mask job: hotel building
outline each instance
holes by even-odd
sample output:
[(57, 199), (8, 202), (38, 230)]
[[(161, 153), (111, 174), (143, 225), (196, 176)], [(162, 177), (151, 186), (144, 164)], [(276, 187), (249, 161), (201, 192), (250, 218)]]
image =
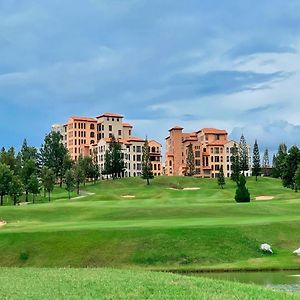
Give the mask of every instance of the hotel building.
[[(124, 177), (140, 176), (142, 171), (142, 150), (146, 139), (139, 138), (132, 135), (133, 131), (133, 126), (123, 121), (124, 116), (114, 113), (105, 113), (94, 118), (80, 117), (70, 117), (66, 125), (53, 125), (52, 130), (60, 132), (65, 137), (63, 141), (67, 148), (73, 160), (77, 160), (80, 155), (85, 156), (92, 156), (99, 165), (101, 172), (104, 168), (105, 153), (109, 146), (113, 135), (121, 145), (125, 166)], [(153, 140), (149, 140), (150, 154), (150, 158), (154, 176), (162, 176), (162, 158), (161, 151), (162, 145)]]
[[(184, 133), (182, 127), (176, 126), (169, 130), (169, 135), (166, 139), (165, 173), (168, 176), (181, 176), (187, 174), (187, 166), (188, 146), (192, 144), (195, 160), (195, 176), (206, 178), (213, 178), (217, 177), (220, 171), (222, 166), (226, 177), (230, 177), (232, 172), (231, 159), (232, 153), (232, 149), (235, 143), (238, 147), (238, 143), (228, 140), (228, 133), (224, 130), (212, 128), (204, 128), (196, 132)], [(250, 171), (244, 175), (250, 176)], [(249, 153), (250, 155), (250, 147), (248, 147)]]

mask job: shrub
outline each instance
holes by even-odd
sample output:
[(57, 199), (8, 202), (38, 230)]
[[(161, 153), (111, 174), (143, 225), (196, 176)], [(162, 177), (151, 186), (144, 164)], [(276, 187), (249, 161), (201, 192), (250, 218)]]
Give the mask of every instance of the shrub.
[(250, 194), (247, 188), (246, 187), (246, 180), (244, 175), (241, 175), (239, 181), (238, 180), (237, 186), (235, 198), (236, 202), (240, 202), (238, 203), (245, 202), (250, 202)]

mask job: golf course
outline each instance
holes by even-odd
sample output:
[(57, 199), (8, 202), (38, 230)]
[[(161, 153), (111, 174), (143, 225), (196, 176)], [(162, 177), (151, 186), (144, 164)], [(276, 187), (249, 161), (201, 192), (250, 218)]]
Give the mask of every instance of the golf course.
[[(225, 189), (220, 188), (215, 179), (204, 179), (189, 177), (158, 177), (151, 181), (149, 186), (140, 178), (130, 178), (89, 183), (82, 188), (80, 197), (72, 194), (73, 199), (68, 200), (68, 194), (63, 188), (55, 187), (50, 204), (40, 196), (36, 198), (36, 204), (15, 206), (7, 205), (0, 208), (0, 220), (6, 221), (0, 228), (0, 263), (4, 288), (0, 292), (1, 299), (11, 293), (11, 283), (17, 276), (21, 278), (15, 291), (16, 299), (25, 289), (34, 300), (42, 289), (51, 298), (52, 288), (47, 290), (44, 286), (50, 281), (57, 286), (57, 293), (63, 292), (64, 287), (69, 286), (65, 296), (71, 298), (82, 298), (79, 291), (89, 287), (90, 298), (100, 293), (108, 299), (118, 298), (127, 299), (208, 299), (207, 295), (211, 294), (211, 299), (229, 299), (234, 290), (240, 299), (255, 299), (255, 295), (265, 294), (264, 299), (300, 299), (299, 295), (264, 289), (259, 287), (189, 276), (161, 273), (173, 272), (190, 274), (207, 271), (241, 271), (296, 270), (300, 268), (300, 258), (291, 253), (300, 246), (300, 198), (297, 192), (282, 187), (280, 180), (271, 178), (248, 178), (247, 185), (251, 195), (251, 203), (238, 203), (234, 201), (235, 183), (227, 179)], [(272, 245), (273, 254), (262, 253), (258, 248), (263, 242)], [(122, 297), (118, 293), (129, 289)], [(169, 286), (169, 293), (163, 286)], [(148, 271), (163, 271), (158, 273)]]

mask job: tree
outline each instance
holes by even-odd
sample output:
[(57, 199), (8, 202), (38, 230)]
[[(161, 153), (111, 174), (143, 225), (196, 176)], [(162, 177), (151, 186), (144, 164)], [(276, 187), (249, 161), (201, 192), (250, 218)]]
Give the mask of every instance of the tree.
[(4, 164), (10, 167), (10, 170), (15, 173), (16, 175), (20, 168), (20, 164), (17, 164), (17, 158), (15, 152), (15, 150), (12, 146), (10, 149), (6, 151), (3, 147), (0, 153), (0, 163)]
[(27, 187), (29, 193), (32, 193), (32, 198), (34, 204), (35, 201), (35, 195), (39, 194), (40, 192), (40, 186), (38, 178), (36, 174), (32, 174), (29, 179)]
[(85, 186), (87, 178), (91, 178), (93, 170), (93, 161), (91, 157), (84, 157), (80, 155), (78, 161), (79, 164), (82, 170), (83, 174), (83, 180), (84, 186)]
[(146, 139), (143, 147), (142, 166), (142, 178), (146, 180), (147, 180), (147, 185), (151, 184), (150, 183), (150, 179), (153, 179), (154, 177), (152, 170), (152, 165), (150, 159), (150, 149), (149, 144), (147, 139)]
[(45, 138), (45, 140), (40, 151), (41, 153), (41, 158), (43, 166), (47, 167), (53, 170), (53, 171), (55, 175), (56, 179), (59, 179), (60, 185), (61, 187), (62, 185), (64, 173), (64, 163), (65, 157), (67, 153), (67, 149), (65, 147), (62, 142), (62, 137), (60, 133), (58, 132), (50, 132)]
[(68, 170), (72, 169), (74, 162), (71, 157), (69, 153), (67, 152), (64, 157), (63, 160), (63, 172), (65, 176), (65, 172)]
[(240, 168), (239, 151), (237, 146), (234, 142), (234, 145), (232, 149), (232, 153), (231, 160), (232, 168), (231, 179), (236, 182), (240, 181), (239, 180), (240, 172)]
[(221, 188), (222, 189), (224, 188), (225, 184), (226, 184), (225, 179), (223, 168), (223, 166), (221, 166), (220, 171), (218, 175), (218, 184)]
[(77, 161), (74, 166), (73, 170), (74, 174), (74, 178), (76, 185), (77, 193), (79, 196), (80, 192), (80, 184), (83, 183), (84, 179), (84, 173), (81, 166), (79, 162)]
[(1, 197), (0, 203), (2, 207), (3, 203), (3, 200), (4, 196), (9, 194), (10, 184), (13, 175), (11, 171), (9, 166), (4, 164), (0, 163), (0, 199)]
[(246, 187), (246, 179), (244, 175), (242, 174), (240, 177), (239, 181), (237, 185), (236, 193), (235, 198), (236, 202), (250, 202), (250, 194), (247, 188)]
[(15, 205), (19, 202), (19, 198), (23, 195), (24, 189), (24, 187), (20, 178), (18, 178), (20, 177), (16, 175), (14, 176), (13, 176), (9, 186), (9, 194), (11, 197), (13, 201), (14, 206)]
[(285, 159), (287, 155), (287, 146), (284, 144), (280, 144), (278, 148), (278, 152), (277, 152), (275, 161), (273, 161), (272, 176), (275, 178), (281, 178), (282, 180), (284, 166), (285, 162)]
[(300, 151), (297, 146), (292, 146), (289, 150), (287, 155), (282, 166), (282, 178), (283, 186), (286, 187), (294, 189), (295, 187), (295, 181), (294, 183), (295, 174), (300, 163)]
[(256, 182), (258, 177), (261, 173), (260, 155), (258, 143), (256, 139), (255, 142), (253, 150), (253, 164), (252, 175), (256, 177)]
[(195, 158), (193, 149), (193, 145), (190, 143), (187, 148), (187, 175), (189, 176), (193, 176), (195, 173)]
[(41, 175), (42, 185), (43, 185), (44, 191), (48, 193), (48, 197), (49, 203), (51, 200), (51, 192), (53, 191), (56, 179), (55, 172), (54, 174), (53, 170), (47, 167), (43, 167)]
[(239, 148), (239, 156), (240, 170), (243, 174), (244, 176), (245, 172), (249, 170), (249, 155), (248, 146), (246, 142), (246, 140), (243, 134), (242, 135), (240, 139)]
[(298, 167), (294, 177), (295, 187), (295, 192), (299, 192), (298, 191), (300, 187), (300, 165), (298, 165)]
[(74, 191), (76, 182), (75, 181), (74, 171), (72, 170), (67, 170), (65, 173), (64, 182), (65, 180), (65, 188), (68, 192), (69, 200), (71, 197), (71, 192)]
[(28, 196), (30, 188), (29, 186), (30, 184), (30, 180), (31, 176), (36, 176), (36, 164), (34, 160), (30, 159), (25, 161), (24, 160), (23, 165), (21, 171), (20, 177), (24, 186), (26, 197), (26, 202), (28, 202)]
[(107, 180), (108, 178), (108, 176), (112, 174), (112, 159), (111, 154), (109, 150), (106, 150), (104, 157), (104, 169), (102, 171), (102, 175), (106, 175)]
[(267, 176), (268, 174), (268, 168), (270, 167), (269, 154), (268, 148), (266, 148), (264, 153), (263, 160), (263, 168), (264, 176)]

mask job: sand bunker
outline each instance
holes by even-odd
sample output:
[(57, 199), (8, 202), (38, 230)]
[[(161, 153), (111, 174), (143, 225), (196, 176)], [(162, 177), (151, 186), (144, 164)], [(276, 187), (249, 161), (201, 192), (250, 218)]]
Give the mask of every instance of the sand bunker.
[(181, 190), (186, 191), (191, 191), (200, 190), (200, 188), (198, 187), (188, 187), (186, 188), (169, 188), (167, 189), (172, 190), (183, 191)]
[(274, 196), (259, 196), (254, 199), (256, 200), (263, 201), (270, 200), (274, 199)]
[(137, 196), (129, 195), (124, 195), (120, 197), (127, 199), (132, 199), (136, 197)]
[(1, 227), (7, 224), (7, 222), (2, 220), (1, 222), (0, 220), (0, 227)]

